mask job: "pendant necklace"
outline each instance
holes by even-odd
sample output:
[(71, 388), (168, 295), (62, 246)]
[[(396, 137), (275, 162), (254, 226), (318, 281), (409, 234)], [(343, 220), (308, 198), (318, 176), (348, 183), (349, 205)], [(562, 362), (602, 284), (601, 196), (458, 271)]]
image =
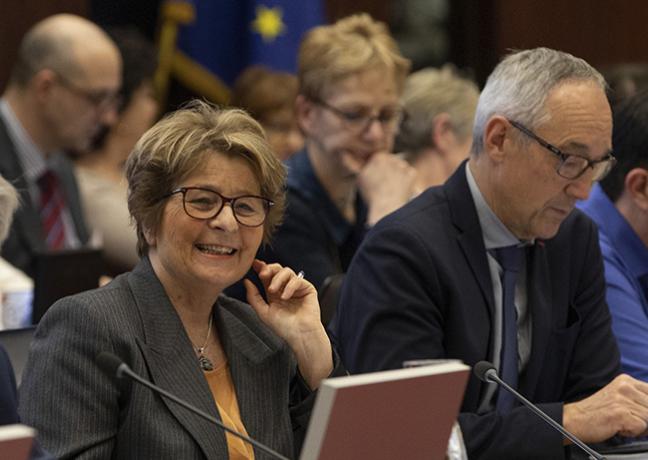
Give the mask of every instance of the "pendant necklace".
[(203, 371), (212, 371), (214, 368), (212, 361), (208, 357), (203, 354), (207, 348), (212, 326), (213, 318), (213, 314), (210, 314), (210, 317), (208, 325), (208, 329), (206, 337), (203, 346), (195, 349), (198, 355), (198, 360), (199, 364)]

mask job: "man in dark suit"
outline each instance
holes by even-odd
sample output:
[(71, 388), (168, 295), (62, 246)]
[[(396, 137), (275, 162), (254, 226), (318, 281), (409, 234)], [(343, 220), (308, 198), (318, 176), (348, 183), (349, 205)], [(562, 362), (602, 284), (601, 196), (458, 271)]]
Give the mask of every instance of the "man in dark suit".
[[(601, 75), (584, 61), (562, 52), (542, 48), (511, 54), (500, 63), (488, 79), (477, 108), (471, 156), (443, 186), (430, 189), (377, 225), (364, 242), (347, 273), (338, 311), (332, 326), (346, 365), (353, 373), (400, 367), (405, 359), (456, 358), (472, 365), (481, 360), (493, 361), (501, 376), (585, 442), (600, 442), (614, 435), (638, 435), (646, 432), (648, 416), (648, 385), (626, 376), (619, 376), (619, 356), (606, 303), (602, 262), (594, 224), (574, 208), (575, 202), (586, 198), (593, 183), (605, 176), (615, 161), (611, 155), (612, 118)], [(564, 440), (558, 433), (503, 391), (470, 377), (459, 418), (470, 458), (564, 458)]]
[(50, 17), (38, 23), (27, 32), (21, 44), (17, 61), (13, 69), (8, 86), (0, 101), (0, 174), (15, 185), (21, 194), (22, 206), (16, 215), (10, 235), (3, 248), (3, 256), (11, 263), (31, 275), (34, 252), (76, 248), (85, 245), (90, 237), (83, 219), (78, 190), (71, 164), (61, 151), (68, 150), (85, 151), (102, 125), (114, 123), (116, 116), (117, 95), (121, 84), (121, 60), (118, 50), (106, 34), (94, 24), (77, 16), (63, 14)]

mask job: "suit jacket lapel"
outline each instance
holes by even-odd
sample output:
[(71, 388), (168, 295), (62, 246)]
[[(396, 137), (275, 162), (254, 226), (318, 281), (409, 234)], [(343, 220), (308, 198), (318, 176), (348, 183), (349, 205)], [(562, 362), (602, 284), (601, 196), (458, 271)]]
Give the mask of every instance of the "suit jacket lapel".
[(457, 240), (472, 271), (477, 281), (492, 319), (494, 308), (493, 290), (482, 232), (474, 202), (467, 182), (465, 169), (467, 165), (467, 160), (462, 164), (448, 180), (444, 186), (449, 205), (453, 223), (458, 229)]
[[(282, 347), (282, 342), (276, 337), (270, 335), (251, 323), (245, 323), (240, 315), (234, 315), (230, 310), (231, 299), (221, 297), (216, 308), (217, 324), (224, 349), (227, 356), (234, 385), (236, 389), (237, 399), (242, 419), (248, 434), (252, 437), (270, 444), (273, 439), (271, 431), (274, 424), (267, 424), (268, 413), (263, 408), (270, 409), (268, 398), (266, 392), (254, 390), (262, 381), (260, 376), (269, 374), (264, 371), (264, 365), (273, 365), (272, 359)], [(235, 308), (241, 308), (241, 306), (231, 306)]]
[(39, 212), (32, 204), (32, 198), (28, 191), (25, 181), (21, 178), (18, 182), (18, 186), (20, 186), (20, 196), (21, 204), (15, 216), (15, 224), (20, 234), (27, 239), (32, 252), (46, 252), (48, 249), (45, 243), (45, 237), (43, 233)]
[[(168, 299), (161, 284), (155, 275), (148, 259), (144, 258), (129, 277), (129, 282), (142, 318), (144, 329), (144, 342), (138, 342), (151, 377), (154, 383), (214, 417), (220, 419), (212, 394), (199, 366), (191, 343), (174, 308)], [(227, 452), (225, 436), (222, 430), (205, 420), (163, 397), (163, 402), (178, 421), (198, 443), (207, 458), (214, 458), (214, 452)]]
[(527, 307), (531, 313), (532, 325), (532, 339), (531, 354), (527, 368), (521, 382), (520, 388), (523, 394), (533, 397), (541, 373), (549, 338), (551, 333), (552, 315), (551, 300), (552, 296), (546, 250), (543, 241), (538, 241), (527, 251)]

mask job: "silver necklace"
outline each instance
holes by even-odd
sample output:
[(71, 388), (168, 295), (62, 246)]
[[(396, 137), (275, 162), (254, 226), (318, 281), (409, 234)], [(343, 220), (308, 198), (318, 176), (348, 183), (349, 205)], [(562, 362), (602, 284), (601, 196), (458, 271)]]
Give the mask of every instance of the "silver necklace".
[(213, 314), (210, 314), (210, 317), (208, 325), (208, 330), (202, 347), (195, 348), (198, 355), (198, 360), (199, 364), (203, 371), (212, 371), (214, 368), (212, 361), (208, 357), (203, 354), (207, 348), (212, 326), (213, 318)]

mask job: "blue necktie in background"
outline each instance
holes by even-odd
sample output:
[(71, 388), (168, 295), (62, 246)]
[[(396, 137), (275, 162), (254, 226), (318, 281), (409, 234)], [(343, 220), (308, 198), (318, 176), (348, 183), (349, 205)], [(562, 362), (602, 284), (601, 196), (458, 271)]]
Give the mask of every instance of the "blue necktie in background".
[[(503, 306), (502, 313), (503, 323), (502, 332), (502, 342), (500, 364), (500, 370), (501, 378), (513, 388), (517, 388), (518, 380), (518, 351), (517, 328), (517, 312), (515, 306), (515, 289), (522, 262), (524, 249), (516, 245), (495, 249), (495, 256), (504, 270), (501, 278)], [(498, 392), (496, 407), (498, 413), (503, 414), (509, 413), (514, 404), (514, 397), (508, 392), (500, 388)]]

